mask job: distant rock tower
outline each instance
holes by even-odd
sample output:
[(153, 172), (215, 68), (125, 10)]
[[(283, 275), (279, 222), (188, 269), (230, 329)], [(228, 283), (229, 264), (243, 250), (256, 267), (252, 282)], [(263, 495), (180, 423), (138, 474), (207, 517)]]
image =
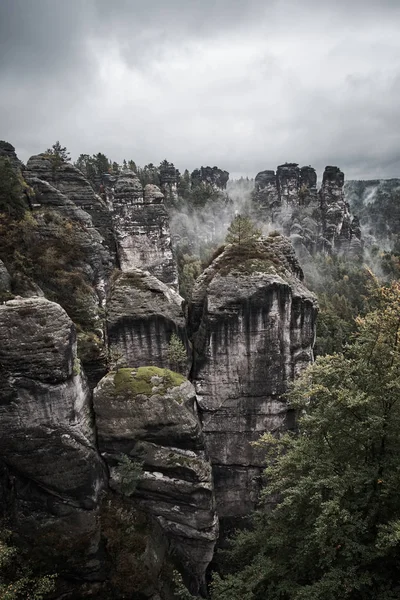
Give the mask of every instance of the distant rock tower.
[(164, 203), (164, 195), (156, 185), (147, 184), (144, 190), (137, 175), (129, 170), (124, 170), (117, 179), (111, 199), (114, 226), (117, 243), (120, 267), (122, 271), (128, 271), (134, 268), (146, 270), (173, 289), (178, 289), (178, 279), (177, 268), (172, 255), (171, 239), (168, 216)]
[(317, 193), (317, 177), (315, 169), (310, 166), (299, 167), (297, 163), (286, 163), (277, 167), (277, 171), (269, 170), (259, 172), (255, 179), (255, 189), (253, 195), (253, 201), (261, 219), (273, 223), (290, 237), (296, 249), (305, 248), (310, 252), (322, 250), (329, 252), (359, 253), (362, 247), (359, 223), (356, 217), (352, 217), (344, 197), (344, 175), (338, 167), (327, 166), (324, 172), (321, 189)]

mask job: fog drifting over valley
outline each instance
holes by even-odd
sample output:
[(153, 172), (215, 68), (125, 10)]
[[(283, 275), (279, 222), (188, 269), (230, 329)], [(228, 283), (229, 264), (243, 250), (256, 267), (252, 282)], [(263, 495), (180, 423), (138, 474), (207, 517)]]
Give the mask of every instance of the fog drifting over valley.
[(81, 153), (103, 152), (114, 160), (133, 159), (140, 165), (166, 158), (182, 169), (215, 164), (231, 172), (231, 177), (242, 175), (254, 176), (257, 172), (289, 160), (314, 166), (320, 177), (326, 164), (338, 164), (349, 179), (400, 176), (399, 94), (400, 90), (400, 3), (396, 0), (318, 2), (314, 0), (250, 0), (245, 3), (238, 0), (154, 0), (151, 4), (139, 1), (73, 0), (2, 0), (0, 7), (0, 95), (1, 138), (14, 144), (22, 160), (51, 146), (57, 138), (68, 147), (74, 159)]

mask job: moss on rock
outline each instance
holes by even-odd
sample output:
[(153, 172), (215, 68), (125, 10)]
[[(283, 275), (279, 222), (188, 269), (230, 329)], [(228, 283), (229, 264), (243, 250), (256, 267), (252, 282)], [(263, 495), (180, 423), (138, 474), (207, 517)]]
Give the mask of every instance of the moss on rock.
[(140, 367), (136, 369), (128, 368), (122, 368), (115, 372), (114, 377), (114, 386), (116, 394), (130, 392), (136, 395), (142, 394), (148, 396), (155, 394), (165, 394), (168, 389), (179, 386), (186, 381), (185, 377), (178, 373), (165, 369), (152, 366)]

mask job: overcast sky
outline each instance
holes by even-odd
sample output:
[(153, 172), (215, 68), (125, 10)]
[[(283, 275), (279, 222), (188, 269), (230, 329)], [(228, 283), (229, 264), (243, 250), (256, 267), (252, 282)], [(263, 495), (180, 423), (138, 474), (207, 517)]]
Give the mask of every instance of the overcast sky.
[(22, 160), (43, 151), (58, 139), (70, 150), (74, 159), (81, 153), (103, 152), (116, 161), (133, 158), (139, 165), (168, 159), (181, 169), (215, 164), (235, 174), (254, 174), (287, 161), (313, 165), (320, 173), (327, 163), (340, 166), (348, 178), (400, 177), (400, 0), (31, 0), (0, 0), (0, 138), (12, 142)]

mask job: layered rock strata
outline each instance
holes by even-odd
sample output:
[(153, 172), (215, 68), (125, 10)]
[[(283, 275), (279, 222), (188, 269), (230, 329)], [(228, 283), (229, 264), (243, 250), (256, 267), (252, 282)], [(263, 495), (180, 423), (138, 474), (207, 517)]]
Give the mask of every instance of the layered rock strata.
[(118, 178), (113, 192), (109, 195), (112, 206), (113, 219), (118, 245), (119, 262), (122, 271), (138, 268), (148, 271), (170, 287), (177, 289), (178, 281), (177, 270), (172, 253), (168, 214), (164, 205), (164, 196), (157, 186), (150, 184), (146, 185), (144, 191), (136, 174), (128, 170), (124, 170)]
[[(95, 193), (89, 182), (77, 168), (67, 162), (54, 163), (49, 155), (43, 154), (32, 156), (28, 161), (24, 175), (28, 180), (34, 177), (33, 184), (35, 179), (46, 182), (65, 196), (76, 205), (77, 208), (81, 209), (90, 215), (93, 225), (101, 236), (107, 249), (111, 256), (113, 261), (115, 260), (115, 240), (111, 214), (106, 203), (99, 195)], [(46, 197), (46, 190), (41, 186), (39, 191)], [(58, 201), (54, 198), (53, 204)]]
[[(170, 542), (170, 552), (177, 557), (184, 570), (193, 592), (204, 589), (206, 569), (213, 556), (213, 551), (218, 532), (218, 524), (215, 512), (211, 466), (205, 455), (200, 423), (196, 414), (194, 388), (182, 375), (154, 367), (142, 367), (137, 369), (120, 369), (107, 375), (99, 384), (94, 393), (94, 404), (98, 434), (99, 448), (110, 469), (110, 485), (116, 492), (136, 500), (158, 522)], [(142, 472), (137, 474), (138, 460), (142, 466)]]
[(169, 345), (172, 334), (176, 334), (182, 341), (187, 350), (188, 355), (187, 372), (189, 368), (190, 356), (190, 350), (187, 338), (185, 320), (182, 308), (183, 299), (174, 291), (155, 277), (136, 268), (116, 276), (111, 286), (107, 303), (107, 335), (110, 352), (121, 365), (130, 366), (144, 366), (150, 364), (161, 367), (171, 366), (169, 359)]
[(304, 251), (311, 253), (320, 250), (358, 254), (361, 250), (361, 233), (357, 218), (351, 216), (348, 204), (345, 199), (343, 190), (344, 176), (339, 168), (329, 166), (325, 168), (321, 189), (317, 193), (317, 174), (311, 166), (300, 167), (295, 163), (286, 163), (277, 167), (277, 171), (262, 171), (256, 176), (253, 197), (256, 210), (262, 219), (271, 222), (289, 236), (301, 256)]
[(90, 402), (90, 392), (77, 360), (75, 328), (61, 306), (42, 298), (11, 300), (0, 306), (0, 423), (1, 507), (3, 514), (11, 520), (19, 533), (52, 554), (54, 565), (66, 561), (69, 571), (87, 578), (98, 578), (100, 569), (99, 552), (100, 534), (97, 512), (100, 492), (105, 483), (105, 470), (97, 451)]
[(189, 324), (194, 345), (194, 363), (192, 375), (195, 384), (206, 448), (213, 466), (218, 514), (223, 518), (244, 516), (254, 508), (258, 493), (264, 456), (250, 444), (266, 431), (276, 432), (293, 424), (283, 396), (293, 378), (311, 362), (316, 312), (316, 299), (302, 284), (303, 276), (292, 247), (286, 238), (275, 235), (249, 245), (239, 246), (227, 246), (197, 280), (193, 292)]

